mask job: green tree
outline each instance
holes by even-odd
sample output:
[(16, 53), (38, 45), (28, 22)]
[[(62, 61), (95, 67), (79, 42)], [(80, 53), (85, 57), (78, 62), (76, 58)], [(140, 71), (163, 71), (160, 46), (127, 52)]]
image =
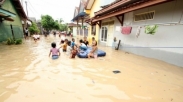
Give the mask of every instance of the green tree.
[(48, 15), (45, 15), (41, 17), (41, 23), (44, 29), (45, 28), (48, 32), (48, 30), (52, 30), (54, 27), (53, 26), (55, 22), (53, 18), (52, 17)]
[(33, 22), (31, 26), (28, 28), (31, 35), (37, 33), (39, 33), (40, 32), (36, 24), (36, 23)]
[(59, 22), (61, 25), (63, 21), (64, 22), (62, 18), (61, 17)]
[(60, 27), (57, 21), (56, 20), (53, 24), (53, 29), (60, 30)]
[(67, 28), (68, 30), (67, 24), (60, 24), (60, 30), (63, 31), (67, 31)]

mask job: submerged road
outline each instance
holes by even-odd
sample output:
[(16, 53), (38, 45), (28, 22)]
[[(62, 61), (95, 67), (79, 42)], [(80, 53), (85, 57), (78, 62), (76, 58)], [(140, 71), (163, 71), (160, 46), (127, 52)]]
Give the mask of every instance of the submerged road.
[[(183, 102), (183, 68), (178, 67), (161, 61), (131, 54), (126, 53), (122, 51), (116, 51), (108, 47), (103, 47), (99, 46), (99, 49), (105, 50), (108, 56), (96, 59), (78, 59), (80, 58), (70, 59), (63, 51), (60, 58), (56, 60), (52, 60), (52, 59), (48, 57), (49, 51), (51, 47), (51, 42), (57, 42), (57, 48), (60, 40), (61, 39), (57, 37), (55, 38), (51, 35), (46, 38), (42, 37), (41, 40), (36, 43), (32, 40), (25, 40), (22, 45), (12, 45), (10, 46), (1, 44), (0, 47), (0, 102)], [(122, 73), (115, 74), (112, 72), (115, 70), (120, 70)]]

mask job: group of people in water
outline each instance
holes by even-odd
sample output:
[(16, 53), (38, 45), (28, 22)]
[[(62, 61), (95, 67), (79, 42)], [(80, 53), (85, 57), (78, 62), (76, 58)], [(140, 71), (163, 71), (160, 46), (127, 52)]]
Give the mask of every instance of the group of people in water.
[[(58, 48), (56, 48), (56, 44), (55, 42), (51, 43), (52, 50), (51, 48), (49, 55), (50, 57), (52, 54), (52, 59), (58, 59), (61, 54), (60, 55), (60, 50), (61, 48), (63, 52), (66, 52), (67, 56), (68, 54), (70, 58), (75, 58), (75, 56), (79, 53), (83, 51), (85, 51), (89, 48), (87, 47), (90, 47), (88, 40), (87, 42), (87, 37), (84, 37), (84, 40), (80, 39), (79, 42), (79, 44), (77, 44), (76, 45), (75, 40), (76, 39), (72, 38), (72, 41), (67, 40), (69, 39), (63, 39), (65, 40), (62, 39), (60, 43), (60, 47)], [(92, 45), (91, 43), (92, 50), (88, 53), (87, 57), (88, 55), (88, 58), (94, 57), (92, 58), (97, 58), (98, 47), (97, 46), (97, 42), (93, 36), (92, 41)]]

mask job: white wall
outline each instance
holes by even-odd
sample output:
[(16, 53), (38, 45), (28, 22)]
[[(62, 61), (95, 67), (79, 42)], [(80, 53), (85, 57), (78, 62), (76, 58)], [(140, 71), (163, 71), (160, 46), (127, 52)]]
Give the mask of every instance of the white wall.
[(76, 37), (77, 35), (77, 27), (73, 27), (73, 36)]
[[(164, 25), (157, 25), (159, 26), (157, 32), (155, 35), (151, 35), (147, 34), (144, 33), (145, 29), (144, 25), (159, 24), (159, 23), (164, 24), (171, 22), (177, 22), (177, 23), (181, 20), (181, 22), (183, 22), (183, 18), (181, 19), (181, 18), (183, 7), (183, 0), (177, 0), (163, 4), (158, 5), (143, 9), (142, 9), (132, 12), (125, 14), (124, 23), (125, 26), (132, 26), (132, 31), (130, 35), (123, 35), (120, 30), (119, 32), (115, 29), (114, 33), (114, 37), (118, 38), (117, 39), (117, 40), (121, 40), (121, 44), (120, 49), (133, 53), (144, 56), (162, 60), (169, 63), (177, 65), (183, 67), (183, 40), (182, 42), (183, 36), (183, 25), (174, 25), (170, 26)], [(153, 11), (151, 10), (155, 10), (155, 17), (153, 20), (134, 22), (133, 19), (133, 15), (136, 14), (145, 12), (149, 11)], [(142, 26), (141, 32), (139, 37), (137, 39), (136, 36), (136, 32), (138, 25)], [(117, 19), (115, 18), (111, 18), (115, 20), (115, 28), (120, 26), (121, 25)]]

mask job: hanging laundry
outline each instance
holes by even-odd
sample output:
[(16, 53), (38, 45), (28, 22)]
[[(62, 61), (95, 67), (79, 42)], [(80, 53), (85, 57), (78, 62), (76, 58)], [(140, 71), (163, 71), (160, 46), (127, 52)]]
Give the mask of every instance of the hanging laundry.
[(129, 35), (131, 33), (132, 27), (128, 26), (130, 27), (122, 27), (121, 33), (127, 35)]
[(146, 34), (150, 34), (154, 35), (156, 33), (158, 26), (156, 25), (150, 25), (145, 27), (145, 32)]
[(139, 26), (137, 29), (136, 34), (137, 39), (138, 38), (140, 34), (141, 28), (143, 27)]

